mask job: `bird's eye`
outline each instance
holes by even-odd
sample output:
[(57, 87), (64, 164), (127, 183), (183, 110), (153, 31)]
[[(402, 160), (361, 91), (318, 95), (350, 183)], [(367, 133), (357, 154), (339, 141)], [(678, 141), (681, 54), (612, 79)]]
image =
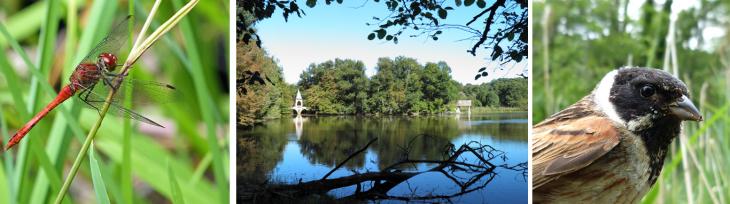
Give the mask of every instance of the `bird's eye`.
[(640, 88), (640, 92), (641, 96), (645, 97), (649, 97), (655, 94), (655, 90), (654, 87), (649, 85), (646, 85)]

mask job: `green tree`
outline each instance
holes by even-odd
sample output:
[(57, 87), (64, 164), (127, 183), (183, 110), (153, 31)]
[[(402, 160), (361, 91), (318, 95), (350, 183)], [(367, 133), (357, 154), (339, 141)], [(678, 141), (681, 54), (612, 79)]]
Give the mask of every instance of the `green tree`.
[(282, 97), (282, 87), (286, 86), (281, 77), (281, 68), (275, 63), (273, 59), (257, 46), (240, 42), (236, 48), (241, 51), (236, 60), (237, 96), (237, 105), (238, 123), (244, 126), (249, 126), (266, 118), (276, 118), (280, 117), (282, 112), (280, 104)]
[(507, 107), (527, 107), (527, 80), (520, 78), (513, 78), (511, 79), (498, 79), (490, 83), (493, 87), (496, 93), (499, 97), (499, 105)]
[(423, 94), (423, 98), (422, 99), (428, 103), (428, 113), (437, 113), (446, 111), (448, 104), (456, 99), (458, 93), (457, 86), (458, 82), (455, 82), (450, 75), (451, 71), (450, 67), (444, 62), (437, 63), (427, 63), (424, 68), (424, 72), (420, 78), (424, 85), (422, 90)]
[(317, 113), (328, 114), (353, 114), (364, 113), (365, 109), (367, 96), (368, 80), (365, 74), (365, 69), (364, 65), (361, 61), (336, 59), (317, 64), (311, 64), (300, 76), (300, 80), (298, 86), (307, 98), (307, 103), (310, 108)]

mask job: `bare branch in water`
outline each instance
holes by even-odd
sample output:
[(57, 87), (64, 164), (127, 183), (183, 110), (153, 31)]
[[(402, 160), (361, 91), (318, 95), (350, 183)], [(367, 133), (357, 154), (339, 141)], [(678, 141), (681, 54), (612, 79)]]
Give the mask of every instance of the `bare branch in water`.
[[(297, 199), (310, 198), (314, 195), (318, 198), (327, 198), (341, 200), (390, 200), (413, 201), (426, 201), (441, 200), (447, 202), (454, 198), (485, 188), (497, 175), (494, 169), (499, 168), (521, 172), (526, 182), (527, 175), (527, 162), (511, 165), (506, 163), (497, 165), (494, 160), (506, 162), (507, 158), (504, 152), (487, 145), (474, 141), (462, 145), (457, 149), (452, 145), (447, 146), (443, 160), (412, 159), (408, 156), (414, 141), (407, 142), (405, 146), (400, 148), (402, 152), (403, 158), (377, 172), (366, 172), (360, 173), (353, 170), (351, 175), (337, 178), (328, 178), (331, 174), (339, 169), (352, 158), (366, 151), (369, 146), (377, 140), (377, 138), (367, 143), (364, 147), (354, 152), (336, 166), (321, 179), (293, 184), (266, 184), (255, 188), (245, 189), (239, 192), (238, 201), (291, 201)], [(457, 192), (445, 193), (420, 193), (410, 187), (412, 193), (407, 195), (391, 195), (387, 193), (392, 189), (416, 176), (428, 172), (438, 172), (459, 187)], [(338, 198), (331, 198), (327, 193), (333, 189), (354, 186), (355, 190), (351, 194)], [(433, 168), (426, 170), (405, 171), (397, 168), (404, 166), (415, 166), (419, 164), (437, 164)], [(463, 157), (470, 155), (476, 158), (470, 161)]]

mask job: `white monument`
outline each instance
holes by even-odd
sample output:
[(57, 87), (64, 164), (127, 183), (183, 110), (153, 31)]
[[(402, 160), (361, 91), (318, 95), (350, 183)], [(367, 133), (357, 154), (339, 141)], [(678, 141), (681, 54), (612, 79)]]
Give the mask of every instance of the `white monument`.
[(297, 112), (297, 116), (301, 116), (301, 112), (304, 110), (307, 110), (308, 108), (303, 106), (303, 100), (299, 90), (297, 90), (296, 98), (295, 99), (295, 103), (293, 107), (291, 108)]
[(468, 114), (470, 115), (471, 113), (470, 109), (472, 100), (458, 100), (456, 104), (456, 111), (454, 112), (458, 113), (456, 114), (461, 113), (461, 108), (466, 107), (467, 109)]

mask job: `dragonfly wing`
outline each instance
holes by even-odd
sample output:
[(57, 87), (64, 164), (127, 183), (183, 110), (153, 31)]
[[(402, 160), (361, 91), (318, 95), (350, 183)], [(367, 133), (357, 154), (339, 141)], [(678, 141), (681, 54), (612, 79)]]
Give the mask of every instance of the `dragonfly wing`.
[(113, 114), (119, 116), (130, 118), (152, 125), (164, 128), (165, 127), (156, 122), (148, 118), (134, 112), (128, 109), (121, 106), (117, 103), (111, 103), (109, 111)]
[[(132, 89), (132, 103), (135, 105), (160, 104), (167, 104), (182, 99), (182, 94), (173, 86), (169, 84), (152, 81), (137, 80), (127, 76), (121, 83), (119, 87), (114, 101), (124, 101), (126, 89)], [(99, 95), (105, 96), (110, 88), (104, 84), (103, 90), (94, 90)], [(112, 81), (114, 76), (108, 76), (108, 81)]]
[[(119, 99), (115, 99), (110, 102), (109, 111), (108, 109), (107, 113), (124, 118), (129, 118), (160, 127), (165, 127), (150, 119), (132, 111), (120, 105), (117, 101)], [(84, 107), (90, 108), (99, 112), (100, 112), (104, 104), (106, 103), (105, 98), (98, 94), (93, 91), (86, 90), (76, 95), (86, 106)], [(97, 85), (101, 83), (97, 83)]]
[(169, 84), (152, 81), (134, 80), (127, 80), (128, 87), (132, 87), (134, 93), (136, 93), (135, 96), (144, 96), (142, 97), (136, 97), (133, 101), (137, 104), (146, 104), (151, 102), (158, 104), (165, 104), (182, 99), (181, 93), (177, 91), (175, 87)]
[(125, 19), (115, 25), (105, 38), (102, 39), (88, 54), (80, 63), (96, 63), (98, 56), (102, 53), (108, 53), (116, 55), (119, 57), (118, 54), (124, 44), (127, 40), (127, 36), (129, 36), (129, 32), (127, 30), (127, 23), (131, 16), (127, 16)]

